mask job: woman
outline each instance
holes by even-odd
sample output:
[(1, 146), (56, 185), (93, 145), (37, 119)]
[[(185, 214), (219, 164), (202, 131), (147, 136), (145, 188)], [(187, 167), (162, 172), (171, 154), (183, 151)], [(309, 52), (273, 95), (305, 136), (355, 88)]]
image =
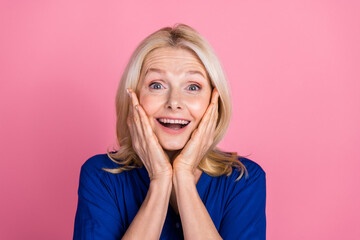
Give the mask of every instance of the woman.
[(74, 239), (226, 239), (265, 239), (265, 172), (255, 162), (232, 153), (223, 152), (215, 147), (223, 137), (230, 121), (231, 110), (228, 86), (220, 64), (208, 43), (193, 29), (188, 26), (181, 24), (171, 28), (163, 28), (147, 37), (135, 50), (123, 74), (116, 97), (118, 150), (107, 154), (97, 155), (87, 160), (81, 168), (78, 206), (75, 220)]

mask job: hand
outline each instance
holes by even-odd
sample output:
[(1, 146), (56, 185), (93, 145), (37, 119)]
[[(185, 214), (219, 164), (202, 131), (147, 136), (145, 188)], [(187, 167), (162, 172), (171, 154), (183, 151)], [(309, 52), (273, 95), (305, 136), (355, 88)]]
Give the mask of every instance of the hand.
[(152, 129), (148, 118), (143, 108), (139, 105), (138, 100), (136, 95), (132, 89), (127, 89), (130, 98), (129, 111), (127, 122), (130, 132), (132, 141), (132, 145), (135, 151), (143, 163), (149, 174), (150, 180), (166, 177), (170, 177), (171, 180), (172, 172), (172, 167), (170, 163), (169, 159), (167, 155), (163, 150), (159, 143), (157, 138)]
[(215, 130), (218, 117), (218, 100), (219, 94), (216, 88), (213, 89), (211, 101), (199, 125), (193, 132), (190, 139), (182, 150), (175, 159), (173, 163), (173, 167), (174, 171), (179, 172), (184, 171), (188, 173), (194, 174), (201, 160), (207, 152), (213, 143)]

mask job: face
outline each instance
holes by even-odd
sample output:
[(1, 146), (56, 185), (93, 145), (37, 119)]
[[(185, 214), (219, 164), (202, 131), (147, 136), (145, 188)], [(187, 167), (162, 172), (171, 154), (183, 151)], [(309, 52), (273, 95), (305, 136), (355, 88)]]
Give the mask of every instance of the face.
[(168, 153), (174, 151), (182, 149), (190, 138), (191, 134), (197, 127), (209, 104), (212, 88), (205, 69), (201, 62), (195, 54), (188, 50), (182, 49), (175, 49), (170, 48), (160, 48), (153, 51), (146, 57), (137, 89), (139, 102), (146, 112), (149, 118), (151, 126), (161, 145)]

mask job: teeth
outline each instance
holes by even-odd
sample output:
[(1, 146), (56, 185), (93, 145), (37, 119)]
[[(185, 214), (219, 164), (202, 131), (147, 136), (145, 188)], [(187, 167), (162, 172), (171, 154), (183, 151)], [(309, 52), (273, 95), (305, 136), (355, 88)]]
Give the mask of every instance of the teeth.
[(182, 124), (184, 125), (189, 123), (189, 121), (183, 120), (166, 119), (165, 119), (158, 119), (160, 122), (174, 124)]

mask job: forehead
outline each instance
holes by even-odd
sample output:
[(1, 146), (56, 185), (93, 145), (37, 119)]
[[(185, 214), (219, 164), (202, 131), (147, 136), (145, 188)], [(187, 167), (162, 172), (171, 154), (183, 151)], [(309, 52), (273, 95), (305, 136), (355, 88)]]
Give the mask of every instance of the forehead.
[(148, 54), (144, 61), (142, 72), (145, 74), (147, 73), (149, 69), (157, 69), (165, 72), (170, 71), (175, 73), (185, 71), (200, 71), (206, 78), (207, 72), (205, 68), (200, 60), (196, 54), (189, 50), (181, 48), (176, 48), (166, 47), (164, 48), (159, 48), (154, 50)]

